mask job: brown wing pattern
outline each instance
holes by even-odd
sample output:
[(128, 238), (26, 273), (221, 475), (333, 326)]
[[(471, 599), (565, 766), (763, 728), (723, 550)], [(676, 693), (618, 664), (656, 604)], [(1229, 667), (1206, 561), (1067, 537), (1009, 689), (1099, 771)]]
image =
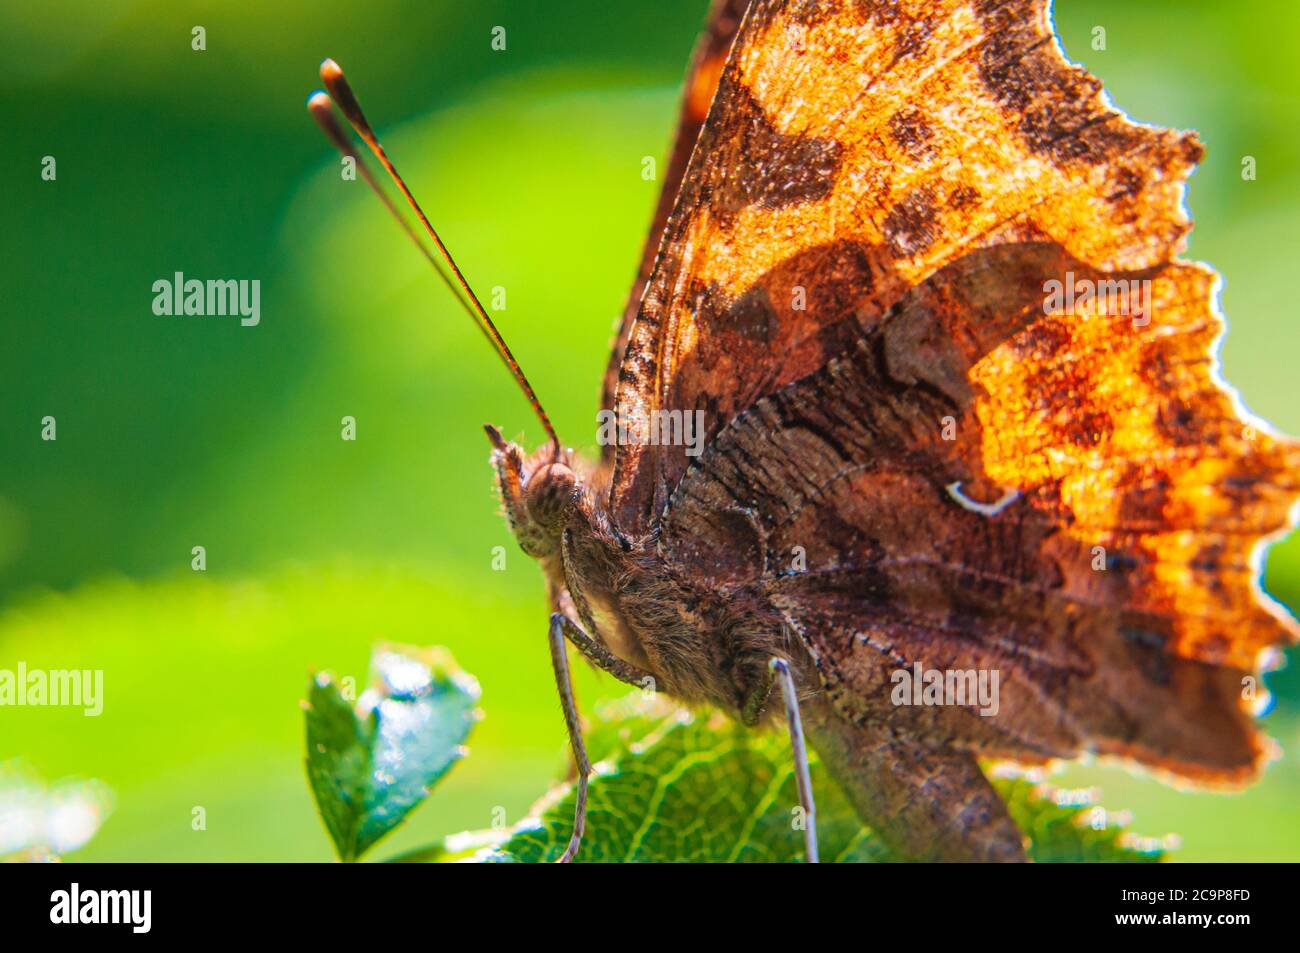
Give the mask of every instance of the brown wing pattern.
[(655, 445), (659, 411), (702, 411), (709, 436), (755, 401), (816, 370), (848, 347), (909, 288), (971, 250), (1011, 241), (1051, 239), (1076, 258), (1106, 269), (1145, 269), (1172, 259), (1189, 225), (1180, 205), (1184, 179), (1202, 152), (1193, 135), (1135, 125), (1107, 105), (1094, 78), (1065, 61), (1049, 28), (1045, 0), (844, 0), (754, 0), (741, 27), (695, 149), (622, 357), (615, 407), (628, 434), (617, 450), (610, 496), (615, 518), (628, 533), (649, 530), (690, 461), (684, 445)]
[[(1200, 266), (1177, 263), (1130, 273), (1101, 274), (1050, 242), (989, 247), (967, 254), (908, 293), (846, 353), (735, 417), (687, 472), (670, 501), (660, 536), (661, 552), (673, 564), (710, 567), (715, 585), (758, 587), (781, 609), (811, 651), (832, 703), (844, 718), (945, 749), (957, 747), (1030, 759), (1093, 751), (1129, 757), (1201, 782), (1242, 783), (1255, 775), (1266, 751), (1241, 690), (1266, 650), (1287, 643), (1295, 625), (1259, 601), (1255, 588), (1259, 539), (1288, 527), (1300, 489), (1300, 446), (1244, 422), (1214, 373), (1211, 343), (1223, 327), (1213, 305), (1214, 277)], [(1001, 709), (992, 717), (973, 717), (973, 707), (899, 709), (889, 705), (890, 673), (918, 662), (931, 669), (1000, 671)], [(1045, 307), (1045, 281), (1150, 281), (1150, 307), (1142, 318), (1084, 307), (1067, 316)], [(1019, 495), (994, 515), (964, 504), (947, 489), (959, 480), (968, 504)]]
[[(678, 127), (663, 180), (663, 185), (643, 251), (636, 278), (628, 297), (613, 347), (602, 390), (601, 408), (613, 408), (619, 372), (631, 327), (658, 253), (669, 216), (673, 208), (688, 161), (715, 95), (724, 64), (749, 0), (714, 0), (707, 21), (706, 29), (697, 42), (688, 71), (683, 93)], [(602, 447), (602, 456), (613, 455), (614, 444)]]

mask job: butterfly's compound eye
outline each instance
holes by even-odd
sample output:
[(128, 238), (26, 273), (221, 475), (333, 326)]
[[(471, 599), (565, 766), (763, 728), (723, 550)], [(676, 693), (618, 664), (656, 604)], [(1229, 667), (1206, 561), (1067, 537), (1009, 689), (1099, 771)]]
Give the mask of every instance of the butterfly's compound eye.
[(546, 463), (529, 475), (525, 491), (526, 506), (529, 517), (539, 528), (547, 532), (558, 534), (563, 528), (568, 516), (577, 484), (577, 477), (573, 470), (563, 463)]

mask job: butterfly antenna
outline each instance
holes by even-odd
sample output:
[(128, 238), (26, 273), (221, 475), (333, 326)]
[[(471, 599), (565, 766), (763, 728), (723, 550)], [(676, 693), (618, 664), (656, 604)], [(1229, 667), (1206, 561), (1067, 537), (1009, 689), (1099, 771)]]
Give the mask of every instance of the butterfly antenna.
[[(520, 366), (440, 237), (382, 147), (366, 118), (341, 69), (333, 59), (325, 59), (320, 68), (320, 75), (330, 97), (402, 193), (452, 272), (457, 283), (479, 319), (481, 329), (486, 333), (496, 352), (519, 385), (544, 428), (557, 453), (562, 449), (559, 439), (550, 420)], [(333, 136), (327, 129), (326, 134), (333, 140)]]
[(338, 121), (328, 94), (322, 91), (316, 91), (309, 96), (307, 104), (310, 113), (326, 137), (343, 156), (352, 159), (365, 182), (438, 274), (457, 302), (467, 313), (477, 328), (491, 341), (491, 337), (480, 321), (477, 314), (469, 303), (465, 301), (457, 285), (440, 261), (430, 250), (408, 219), (400, 210), (374, 176), (365, 160), (355, 149), (352, 141)]

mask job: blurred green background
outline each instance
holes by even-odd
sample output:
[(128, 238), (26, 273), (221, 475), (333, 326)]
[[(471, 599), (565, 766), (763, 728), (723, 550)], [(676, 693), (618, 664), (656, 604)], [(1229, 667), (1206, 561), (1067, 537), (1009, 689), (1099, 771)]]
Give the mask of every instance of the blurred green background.
[[(50, 2), (0, 1), (0, 107), (5, 118), (0, 381), (0, 667), (103, 668), (106, 709), (97, 719), (66, 708), (5, 708), (0, 715), (0, 760), (21, 755), (46, 778), (99, 777), (116, 792), (116, 810), (79, 859), (328, 859), (332, 854), (303, 777), (300, 699), (313, 666), (363, 679), (370, 645), (378, 639), (445, 644), (482, 683), (485, 714), (466, 759), (411, 821), (374, 853), (382, 858), (459, 829), (487, 827), (498, 805), (517, 821), (558, 767), (565, 743), (545, 647), (547, 608), (539, 570), (515, 548), (495, 505), (481, 422), (539, 443), (539, 429), (482, 340), (358, 182), (347, 182), (302, 106), (324, 55), (341, 61), (396, 160), (480, 292), (505, 287), (507, 309), (496, 316), (566, 440), (591, 450), (600, 375), (658, 186), (641, 178), (642, 156), (665, 156), (684, 68), (705, 0), (525, 2)], [(1225, 275), (1225, 372), (1253, 409), (1288, 432), (1300, 432), (1290, 281), (1300, 194), (1300, 4), (1062, 0), (1056, 16), (1068, 55), (1087, 64), (1135, 119), (1200, 130), (1209, 154), (1191, 184), (1192, 252)], [(1072, 767), (1063, 783), (1102, 786), (1106, 805), (1131, 809), (1139, 832), (1182, 835), (1180, 858), (1300, 859), (1300, 680), (1294, 668), (1270, 679), (1279, 701), (1267, 724), (1288, 753), (1249, 794), (1184, 794), (1112, 768)], [(237, 319), (155, 317), (151, 284), (178, 271), (197, 277), (261, 279), (261, 326), (242, 328)], [(1300, 541), (1274, 547), (1265, 583), (1292, 606), (1300, 605)], [(621, 686), (584, 670), (578, 688), (584, 707)], [(192, 546), (207, 547), (207, 573), (190, 571)], [(57, 417), (58, 441), (40, 441), (42, 416)], [(357, 418), (357, 442), (339, 439), (341, 416)], [(1258, 180), (1241, 181), (1241, 156), (1257, 157)], [(57, 181), (40, 179), (44, 155), (57, 158)], [(491, 50), (491, 28), (506, 27), (507, 50)], [(206, 28), (207, 51), (191, 50), (193, 26)], [(191, 830), (193, 807), (206, 808), (207, 830)], [(1096, 25), (1106, 28), (1106, 50), (1090, 48)], [(506, 547), (506, 570), (492, 571), (495, 546)]]

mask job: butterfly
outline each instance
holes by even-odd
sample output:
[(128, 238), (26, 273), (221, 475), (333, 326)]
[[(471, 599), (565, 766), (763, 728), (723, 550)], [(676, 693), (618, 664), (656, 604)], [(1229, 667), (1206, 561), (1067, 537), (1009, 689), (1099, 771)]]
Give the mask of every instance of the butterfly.
[(564, 447), (514, 358), (377, 141), (338, 66), (327, 60), (311, 110), (344, 153), (356, 155), (332, 117), (331, 98), (390, 173), (452, 269), (443, 275), (521, 385), (551, 440), (532, 455), (487, 427), (504, 512), (522, 549), (540, 562), (549, 584), (551, 653), (578, 773), (575, 831), (560, 860), (574, 859), (583, 839), (588, 762), (569, 678), (568, 646), (617, 679), (723, 708), (748, 724), (784, 720), (793, 742), (808, 860), (816, 859), (815, 800), (808, 779), (805, 735), (864, 820), (901, 859), (1024, 861), (1026, 842), (982, 772), (981, 758), (1043, 763), (1094, 752), (1200, 786), (1239, 787), (1256, 778), (1274, 749), (1253, 723), (1258, 677), (1297, 636), (1297, 624), (1259, 589), (1262, 547), (1290, 527), (1300, 490), (1300, 446), (1247, 414), (1217, 375), (1217, 274), (1179, 257), (1191, 224), (1181, 205), (1186, 181), (1203, 150), (1195, 134), (1134, 124), (1108, 102), (1097, 79), (1065, 59), (1042, 0), (716, 0), (692, 61), (664, 187), (603, 385), (599, 461), (585, 462)]

